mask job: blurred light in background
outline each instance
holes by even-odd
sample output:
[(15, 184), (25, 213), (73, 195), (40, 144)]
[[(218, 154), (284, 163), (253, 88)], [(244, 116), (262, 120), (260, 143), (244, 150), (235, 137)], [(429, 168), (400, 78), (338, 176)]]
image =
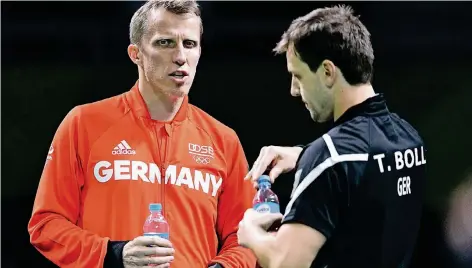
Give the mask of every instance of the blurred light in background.
[(472, 173), (469, 173), (466, 179), (452, 192), (448, 212), (445, 223), (446, 232), (445, 233), (448, 245), (457, 258), (459, 262), (465, 264), (467, 263), (468, 267), (472, 267)]

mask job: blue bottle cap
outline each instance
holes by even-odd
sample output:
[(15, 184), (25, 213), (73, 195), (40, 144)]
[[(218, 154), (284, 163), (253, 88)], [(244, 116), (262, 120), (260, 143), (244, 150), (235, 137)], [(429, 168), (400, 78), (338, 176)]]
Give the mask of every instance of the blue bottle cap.
[(151, 203), (149, 206), (149, 210), (152, 211), (157, 211), (157, 212), (162, 210), (162, 205), (159, 203)]
[(270, 184), (271, 182), (270, 177), (267, 175), (263, 175), (259, 177), (257, 181), (259, 185), (260, 184), (263, 183), (268, 183)]

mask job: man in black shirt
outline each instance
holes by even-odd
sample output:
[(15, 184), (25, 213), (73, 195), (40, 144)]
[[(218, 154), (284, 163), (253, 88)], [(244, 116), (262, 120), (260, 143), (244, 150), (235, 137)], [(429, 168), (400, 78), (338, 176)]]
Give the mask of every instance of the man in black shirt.
[[(338, 6), (329, 8), (318, 9), (293, 21), (275, 49), (277, 53), (286, 53), (288, 70), (292, 75), (291, 94), (301, 97), (315, 122), (323, 122), (334, 119), (334, 128), (305, 147), (264, 147), (246, 178), (255, 180), (269, 168), (272, 181), (283, 172), (296, 171), (291, 199), (284, 214), (264, 215), (249, 209), (240, 224), (238, 233), (239, 243), (254, 251), (261, 267), (326, 267), (330, 268), (345, 267), (408, 267), (414, 247), (420, 223), (423, 186), (425, 178), (426, 151), (421, 138), (412, 126), (395, 114), (389, 112), (382, 94), (376, 94), (371, 84), (374, 58), (369, 32), (349, 7)], [(267, 233), (267, 227), (278, 219), (282, 219), (282, 225), (275, 235)]]

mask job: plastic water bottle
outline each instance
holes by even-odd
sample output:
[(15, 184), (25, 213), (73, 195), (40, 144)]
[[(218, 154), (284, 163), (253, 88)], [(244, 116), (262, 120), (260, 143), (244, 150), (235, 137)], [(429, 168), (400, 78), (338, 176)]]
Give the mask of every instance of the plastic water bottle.
[(257, 212), (264, 213), (279, 213), (280, 211), (279, 201), (277, 195), (271, 190), (271, 186), (270, 177), (266, 175), (262, 175), (262, 176), (258, 178), (258, 187), (259, 189), (255, 196), (253, 200), (253, 207)]
[(162, 238), (169, 240), (169, 225), (165, 219), (162, 213), (162, 205), (159, 203), (152, 203), (149, 205), (150, 215), (146, 219), (143, 226), (144, 236), (159, 236)]

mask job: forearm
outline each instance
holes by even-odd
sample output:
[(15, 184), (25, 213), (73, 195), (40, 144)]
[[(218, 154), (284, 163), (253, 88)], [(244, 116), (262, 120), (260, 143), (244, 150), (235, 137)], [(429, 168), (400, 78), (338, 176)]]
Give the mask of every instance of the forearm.
[(237, 267), (244, 268), (254, 268), (256, 264), (256, 259), (254, 255), (251, 250), (243, 247), (239, 246), (237, 242), (237, 238), (236, 234), (232, 234), (225, 240), (221, 250), (217, 256), (211, 261), (211, 265), (218, 264), (225, 268)]
[(99, 267), (103, 266), (104, 260), (106, 254), (108, 239), (84, 230), (73, 224), (66, 219), (60, 216), (52, 214), (45, 216), (44, 214), (40, 215), (35, 214), (30, 222), (29, 226), (30, 238), (31, 242), (38, 251), (55, 264), (61, 267), (75, 267), (79, 266), (86, 267)]
[(268, 268), (279, 267), (274, 265), (280, 257), (277, 253), (276, 242), (276, 237), (266, 232), (261, 231), (261, 232), (254, 233), (253, 242), (248, 246), (254, 253), (257, 259), (259, 265), (264, 268)]

